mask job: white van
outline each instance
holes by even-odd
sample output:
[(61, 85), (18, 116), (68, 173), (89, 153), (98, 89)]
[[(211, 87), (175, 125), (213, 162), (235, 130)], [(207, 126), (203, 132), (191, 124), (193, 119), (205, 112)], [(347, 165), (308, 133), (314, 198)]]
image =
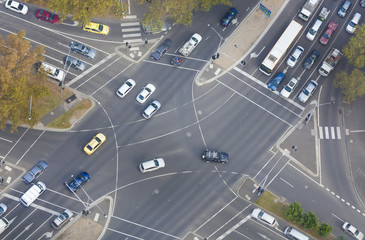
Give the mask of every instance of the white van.
[(51, 65), (46, 63), (42, 63), (41, 66), (48, 74), (47, 75), (52, 78), (59, 81), (63, 81), (65, 77), (65, 72)]
[(349, 34), (353, 34), (361, 18), (361, 14), (359, 13), (355, 13), (352, 19), (348, 24), (346, 28), (346, 30)]
[(306, 33), (306, 38), (311, 41), (313, 41), (317, 34), (319, 29), (321, 26), (323, 22), (321, 20), (317, 19), (313, 25), (309, 30), (307, 34)]
[(8, 220), (4, 217), (0, 219), (0, 234), (1, 234), (8, 228), (10, 224)]
[(284, 231), (284, 235), (285, 235), (291, 239), (294, 240), (309, 240), (309, 238), (295, 229), (291, 227), (287, 227)]
[(26, 191), (20, 199), (20, 203), (24, 205), (25, 207), (29, 207), (46, 189), (46, 185), (43, 182), (39, 181)]

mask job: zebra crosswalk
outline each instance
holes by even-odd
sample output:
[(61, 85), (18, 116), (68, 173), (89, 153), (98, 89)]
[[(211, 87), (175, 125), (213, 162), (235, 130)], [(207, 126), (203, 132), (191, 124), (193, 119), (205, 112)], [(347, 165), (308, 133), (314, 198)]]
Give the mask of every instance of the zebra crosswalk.
[(121, 29), (122, 35), (124, 42), (132, 43), (135, 42), (141, 42), (142, 40), (142, 35), (141, 33), (143, 30), (139, 21), (135, 21), (131, 22), (122, 22), (121, 25)]
[(332, 140), (337, 139), (341, 139), (341, 131), (340, 127), (326, 126), (319, 126), (318, 130), (319, 132), (319, 138), (321, 139)]

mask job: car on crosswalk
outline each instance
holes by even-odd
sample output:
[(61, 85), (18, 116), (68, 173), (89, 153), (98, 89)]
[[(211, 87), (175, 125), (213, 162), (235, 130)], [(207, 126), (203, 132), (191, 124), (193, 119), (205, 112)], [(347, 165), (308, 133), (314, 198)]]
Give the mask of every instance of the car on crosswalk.
[(96, 52), (95, 50), (91, 48), (86, 46), (86, 45), (79, 43), (75, 41), (71, 41), (70, 44), (71, 49), (72, 51), (80, 54), (85, 56), (90, 59), (92, 59), (96, 56)]

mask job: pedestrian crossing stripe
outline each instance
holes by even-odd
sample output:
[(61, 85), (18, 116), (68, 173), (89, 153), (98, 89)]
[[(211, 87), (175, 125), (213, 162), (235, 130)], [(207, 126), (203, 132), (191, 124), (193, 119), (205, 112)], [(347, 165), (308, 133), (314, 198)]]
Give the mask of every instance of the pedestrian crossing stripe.
[(331, 140), (337, 139), (341, 139), (341, 131), (340, 127), (333, 127), (323, 126), (325, 127), (319, 126), (319, 138), (322, 139), (333, 139)]

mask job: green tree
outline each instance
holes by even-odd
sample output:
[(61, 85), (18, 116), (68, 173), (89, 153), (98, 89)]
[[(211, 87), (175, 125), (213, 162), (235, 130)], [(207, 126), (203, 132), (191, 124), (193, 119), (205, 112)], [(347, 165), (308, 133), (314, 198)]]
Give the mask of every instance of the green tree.
[(304, 213), (303, 215), (302, 222), (302, 226), (307, 229), (313, 229), (317, 227), (318, 225), (318, 221), (316, 215), (311, 211), (307, 212), (309, 213)]
[[(229, 6), (232, 6), (230, 0), (153, 0), (149, 7), (147, 12), (144, 17), (142, 22), (144, 26), (148, 26), (154, 29), (161, 29), (166, 18), (171, 17), (175, 24), (182, 24), (186, 26), (191, 25), (194, 11), (203, 11), (208, 12), (212, 6), (222, 4)], [(146, 3), (146, 0), (138, 0), (139, 3), (142, 4)]]
[(326, 237), (333, 229), (333, 227), (328, 224), (324, 222), (322, 222), (318, 229), (318, 234), (323, 237)]
[(295, 202), (291, 204), (290, 203), (289, 209), (285, 212), (285, 216), (291, 221), (299, 223), (302, 221), (302, 210), (301, 206), (299, 202)]
[(28, 120), (30, 107), (30, 98), (32, 95), (32, 100), (34, 101), (48, 94), (49, 92), (48, 88), (44, 87), (44, 83), (47, 79), (45, 73), (41, 73), (34, 70), (34, 65), (36, 62), (43, 61), (44, 47), (38, 46), (32, 49), (29, 41), (24, 39), (26, 33), (22, 30), (15, 34), (11, 34), (6, 37), (5, 40), (0, 36), (0, 128), (4, 129), (8, 120), (12, 123), (12, 130), (16, 130), (17, 126), (22, 123), (27, 122), (31, 125), (33, 125), (39, 121), (39, 114), (37, 109), (32, 110), (32, 117), (30, 121)]
[(354, 69), (349, 75), (346, 71), (341, 71), (337, 74), (335, 78), (334, 85), (337, 88), (341, 88), (344, 96), (344, 100), (347, 102), (351, 102), (356, 100), (357, 97), (362, 97), (365, 93), (365, 76), (363, 72), (358, 69)]
[(363, 68), (365, 65), (365, 25), (363, 24), (360, 26), (358, 26), (354, 34), (355, 35), (350, 38), (350, 40), (343, 49), (344, 54), (345, 56), (349, 61), (349, 62), (357, 68)]
[(49, 6), (51, 10), (60, 14), (62, 19), (66, 19), (67, 16), (72, 15), (72, 19), (81, 23), (88, 22), (94, 17), (99, 17), (107, 15), (119, 16), (123, 15), (123, 7), (125, 8), (127, 4), (125, 3), (121, 5), (118, 0), (81, 0), (83, 1), (75, 0), (49, 0)]

